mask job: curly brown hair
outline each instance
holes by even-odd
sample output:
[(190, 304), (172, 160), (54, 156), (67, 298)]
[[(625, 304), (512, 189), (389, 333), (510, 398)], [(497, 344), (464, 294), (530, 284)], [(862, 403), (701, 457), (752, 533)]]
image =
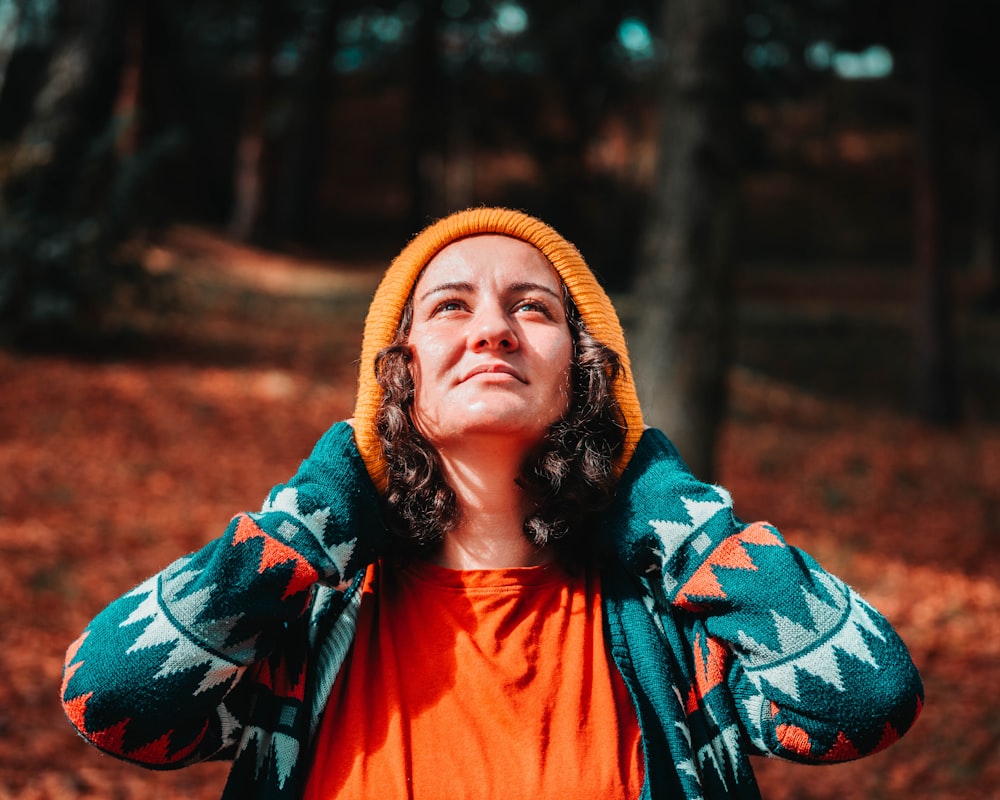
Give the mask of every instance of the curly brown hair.
[[(627, 424), (612, 390), (622, 368), (618, 354), (590, 335), (567, 289), (563, 285), (563, 301), (573, 344), (570, 405), (564, 417), (551, 425), (543, 441), (526, 460), (519, 483), (531, 500), (535, 510), (524, 521), (524, 534), (536, 547), (554, 543), (579, 545), (590, 538), (589, 520), (612, 500), (616, 479), (614, 463), (624, 447)], [(417, 550), (439, 541), (458, 521), (459, 513), (455, 494), (445, 479), (438, 454), (432, 445), (418, 432), (410, 417), (415, 391), (409, 364), (411, 356), (407, 343), (413, 314), (411, 297), (405, 304), (394, 341), (378, 353), (375, 363), (376, 378), (384, 394), (375, 420), (388, 470), (387, 502), (391, 526), (406, 549)]]

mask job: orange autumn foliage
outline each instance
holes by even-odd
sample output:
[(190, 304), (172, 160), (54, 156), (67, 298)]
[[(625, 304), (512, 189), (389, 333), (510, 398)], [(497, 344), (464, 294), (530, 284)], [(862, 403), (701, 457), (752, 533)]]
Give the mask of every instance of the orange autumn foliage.
[[(269, 487), (291, 475), (327, 425), (351, 414), (364, 294), (378, 276), (372, 271), (308, 272), (308, 293), (289, 290), (297, 264), (255, 263), (251, 252), (242, 255), (257, 284), (242, 279), (233, 263), (213, 274), (200, 265), (180, 283), (182, 306), (166, 315), (134, 318), (137, 344), (129, 351), (89, 358), (0, 352), (0, 684), (0, 800), (72, 800), (116, 798), (217, 799), (225, 782), (226, 765), (210, 763), (174, 773), (145, 771), (99, 754), (75, 735), (58, 702), (65, 651), (102, 606), (175, 558), (221, 532), (235, 513), (258, 508)], [(927, 706), (914, 730), (883, 753), (847, 765), (808, 767), (771, 760), (756, 763), (767, 800), (900, 797), (918, 800), (997, 797), (1000, 784), (1000, 682), (995, 678), (1000, 646), (1000, 424), (980, 420), (952, 430), (933, 429), (895, 410), (825, 396), (741, 367), (731, 374), (731, 410), (720, 439), (718, 481), (730, 490), (742, 518), (770, 520), (793, 542), (854, 585), (893, 622), (910, 647), (926, 684)], [(702, 689), (710, 688), (724, 659), (707, 644)], [(282, 270), (282, 282), (258, 280), (268, 270)]]

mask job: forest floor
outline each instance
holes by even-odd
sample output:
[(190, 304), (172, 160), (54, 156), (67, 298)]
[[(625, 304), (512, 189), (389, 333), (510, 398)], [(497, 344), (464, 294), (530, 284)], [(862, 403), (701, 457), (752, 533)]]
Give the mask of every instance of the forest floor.
[[(323, 429), (351, 412), (363, 314), (379, 272), (371, 265), (318, 263), (234, 247), (201, 231), (180, 230), (145, 255), (148, 267), (173, 278), (171, 301), (156, 312), (128, 315), (129, 333), (99, 357), (0, 352), (0, 711), (0, 798), (47, 799), (218, 798), (226, 765), (205, 765), (174, 773), (147, 772), (101, 755), (76, 737), (58, 705), (64, 650), (103, 605), (170, 561), (218, 534), (236, 511), (258, 506), (269, 487), (290, 475)], [(855, 586), (890, 618), (907, 642), (926, 683), (927, 705), (914, 730), (890, 750), (854, 764), (814, 767), (759, 760), (758, 773), (767, 800), (855, 798), (1000, 798), (1000, 407), (1000, 319), (963, 312), (960, 324), (967, 421), (948, 429), (928, 426), (905, 412), (905, 274), (861, 269), (800, 270), (757, 268), (741, 282), (736, 362), (730, 377), (731, 403), (720, 441), (718, 480), (730, 489), (743, 518), (765, 518)]]

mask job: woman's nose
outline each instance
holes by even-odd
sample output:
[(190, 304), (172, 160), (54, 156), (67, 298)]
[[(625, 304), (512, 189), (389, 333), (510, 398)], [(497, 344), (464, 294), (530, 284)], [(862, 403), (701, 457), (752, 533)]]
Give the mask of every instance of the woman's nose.
[(518, 346), (518, 340), (513, 327), (506, 313), (494, 311), (485, 311), (476, 315), (474, 327), (471, 331), (471, 342), (474, 349), (488, 349), (515, 350)]

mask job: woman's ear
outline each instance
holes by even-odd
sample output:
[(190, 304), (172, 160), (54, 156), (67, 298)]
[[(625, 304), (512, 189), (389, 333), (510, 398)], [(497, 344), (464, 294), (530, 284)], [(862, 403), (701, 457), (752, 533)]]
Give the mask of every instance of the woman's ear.
[(415, 388), (417, 377), (414, 356), (414, 349), (407, 343), (402, 346), (404, 347), (406, 354), (405, 361), (406, 367)]

